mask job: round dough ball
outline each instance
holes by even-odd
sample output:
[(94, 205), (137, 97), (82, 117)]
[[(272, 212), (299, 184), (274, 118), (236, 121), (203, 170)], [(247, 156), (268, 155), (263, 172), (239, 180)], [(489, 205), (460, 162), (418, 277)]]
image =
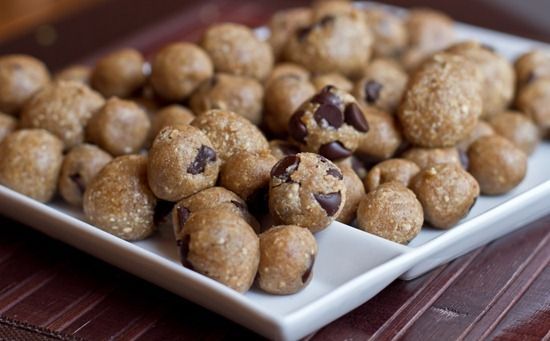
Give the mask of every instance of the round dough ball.
[(47, 202), (52, 199), (56, 191), (60, 168), (63, 160), (63, 144), (58, 138), (45, 130), (39, 129), (30, 129), (28, 130), (19, 130), (7, 136), (0, 144), (0, 184), (20, 193), (30, 197), (41, 202)]
[(463, 139), (457, 144), (457, 148), (458, 148), (460, 152), (466, 152), (471, 144), (481, 137), (496, 134), (493, 128), (490, 124), (483, 120), (479, 120), (476, 126), (468, 136)]
[(373, 51), (374, 57), (386, 57), (393, 58), (398, 57), (406, 46), (408, 37), (404, 22), (400, 17), (386, 10), (379, 8), (371, 8), (365, 10), (368, 26), (369, 26), (374, 37)]
[(419, 68), (412, 77), (398, 113), (403, 132), (408, 141), (418, 146), (435, 148), (453, 146), (468, 135), (475, 128), (482, 109), (482, 105), (479, 73), (476, 66), (463, 57), (446, 53), (438, 53), (432, 57)]
[(550, 50), (535, 50), (522, 54), (516, 61), (514, 66), (516, 71), (518, 88), (520, 88), (539, 78), (546, 78), (550, 77)]
[(352, 93), (353, 87), (353, 83), (348, 79), (339, 73), (331, 72), (332, 73), (327, 73), (314, 76), (311, 80), (311, 82), (315, 88), (315, 93), (320, 91), (327, 86), (333, 86), (346, 92)]
[(129, 155), (116, 158), (105, 166), (93, 179), (88, 185), (84, 194), (83, 205), (85, 216), (91, 224), (105, 231), (125, 240), (138, 240), (148, 238), (155, 230), (154, 217), (157, 200), (147, 185), (147, 157), (139, 155)]
[(131, 101), (123, 100), (113, 97), (107, 101), (103, 107), (96, 113), (92, 117), (89, 121), (86, 130), (88, 140), (96, 144), (114, 156), (137, 153), (144, 145), (148, 136), (151, 125), (149, 118), (145, 112), (138, 105)]
[(161, 49), (154, 57), (151, 66), (152, 68), (150, 81), (156, 93), (167, 100), (172, 101), (180, 101), (186, 98), (204, 81), (212, 77), (214, 70), (212, 62), (204, 50), (194, 44), (181, 42), (170, 44)]
[(506, 193), (513, 189), (524, 179), (527, 169), (527, 155), (512, 143), (503, 137), (495, 135), (480, 138), (471, 145), (468, 151), (469, 163), (469, 171), (476, 179), (479, 183), (482, 193), (488, 195), (498, 195)]
[(59, 180), (59, 192), (64, 200), (68, 203), (75, 206), (81, 206), (84, 193), (88, 185), (104, 166), (113, 159), (110, 155), (96, 146), (88, 144), (82, 144), (71, 149), (66, 155), (62, 164)]
[(134, 49), (125, 48), (109, 54), (100, 59), (96, 64), (91, 75), (91, 86), (106, 97), (116, 96), (124, 98), (130, 96), (144, 85), (146, 81), (146, 76), (144, 72), (144, 59), (140, 52)]
[(47, 85), (50, 81), (50, 75), (44, 63), (30, 56), (24, 55), (6, 55), (0, 57), (0, 111), (5, 113), (14, 115), (18, 113), (26, 102), (36, 93)]
[(41, 90), (26, 104), (21, 114), (21, 126), (24, 128), (41, 128), (49, 131), (61, 139), (64, 143), (66, 150), (84, 142), (85, 127), (92, 115), (104, 105), (105, 101), (101, 95), (81, 83), (73, 81), (60, 81), (52, 83)]
[(187, 125), (191, 123), (195, 117), (191, 111), (185, 107), (178, 105), (171, 105), (166, 107), (165, 107), (155, 113), (152, 118), (151, 127), (149, 135), (149, 139), (152, 141), (158, 134), (162, 129), (168, 126)]
[(257, 273), (260, 256), (259, 238), (249, 224), (237, 214), (225, 209), (214, 208), (200, 210), (192, 214), (187, 221), (178, 239), (181, 261), (184, 266), (213, 279), (239, 292), (246, 292), (251, 286)]
[(462, 163), (460, 154), (457, 148), (453, 147), (443, 148), (423, 148), (415, 147), (417, 148), (412, 148), (404, 152), (402, 156), (405, 159), (412, 161), (422, 169), (438, 164), (449, 163), (455, 164), (460, 166)]
[(187, 125), (167, 126), (157, 135), (149, 152), (148, 173), (149, 186), (158, 198), (169, 201), (176, 201), (215, 185), (219, 173), (220, 161), (215, 150), (207, 136), (197, 128)]
[(393, 116), (387, 113), (366, 108), (363, 111), (370, 128), (368, 134), (358, 142), (357, 154), (364, 158), (375, 161), (379, 161), (391, 158), (398, 150), (403, 141), (401, 132), (396, 120)]
[(496, 133), (512, 142), (527, 155), (532, 154), (540, 140), (540, 132), (538, 128), (531, 119), (521, 113), (517, 112), (507, 111), (494, 116), (488, 121)]
[(260, 235), (260, 261), (258, 269), (258, 283), (260, 288), (268, 293), (282, 295), (286, 295), (295, 293), (301, 290), (309, 284), (313, 275), (313, 268), (318, 249), (316, 241), (313, 235), (308, 229), (294, 225), (283, 225), (273, 227)]
[(290, 142), (282, 140), (273, 140), (269, 142), (269, 148), (273, 156), (278, 160), (279, 160), (287, 156), (294, 155), (298, 154), (300, 152), (300, 148), (296, 145)]
[(361, 180), (354, 170), (351, 165), (345, 163), (341, 163), (337, 165), (341, 171), (346, 189), (346, 200), (343, 209), (337, 217), (336, 220), (345, 224), (351, 224), (355, 219), (359, 203), (365, 194), (365, 189)]
[(55, 74), (54, 81), (74, 81), (82, 83), (89, 86), (91, 82), (91, 78), (92, 70), (89, 66), (83, 65), (73, 65), (63, 69)]
[(1, 113), (0, 114), (0, 142), (11, 133), (16, 130), (17, 126), (17, 121), (14, 117)]
[(421, 229), (424, 221), (424, 215), (422, 206), (413, 192), (398, 182), (388, 182), (381, 185), (369, 193), (361, 200), (357, 213), (357, 220), (359, 228), (365, 231), (395, 242), (403, 244), (409, 243), (413, 238), (417, 236)]
[(282, 159), (274, 166), (271, 172), (271, 178), (269, 192), (269, 206), (271, 214), (275, 221), (287, 224), (291, 224), (309, 228), (314, 233), (322, 230), (332, 223), (344, 207), (346, 200), (346, 188), (341, 171), (329, 160), (319, 155), (311, 153), (300, 153), (294, 156), (289, 156)]
[(284, 50), (284, 48), (290, 36), (299, 28), (309, 25), (312, 20), (312, 12), (310, 8), (304, 7), (298, 7), (276, 12), (271, 18), (268, 24), (270, 34), (268, 41), (272, 48), (276, 60), (280, 58)]
[(416, 177), (414, 177), (410, 185), (412, 189), (423, 206), (425, 218), (434, 228), (447, 229), (457, 224), (461, 219), (467, 215), (475, 203), (479, 195), (480, 189), (476, 179), (458, 165), (449, 163), (439, 164), (421, 170)]
[(237, 114), (230, 111), (213, 109), (205, 112), (197, 116), (191, 124), (200, 129), (205, 133), (212, 143), (222, 163), (234, 154), (240, 151), (258, 152), (269, 148), (267, 140), (258, 128), (249, 121)]
[(234, 112), (244, 117), (253, 123), (257, 125), (261, 122), (264, 96), (264, 90), (261, 84), (255, 79), (219, 73), (213, 76), (210, 80), (203, 83), (192, 95), (190, 101), (191, 108), (196, 115), (199, 115), (205, 111), (213, 109), (220, 109)]
[(518, 109), (532, 119), (539, 128), (544, 137), (550, 137), (550, 78), (539, 78), (524, 86), (520, 91), (516, 101), (516, 105)]
[(381, 185), (390, 182), (398, 182), (407, 187), (408, 187), (411, 181), (420, 171), (420, 167), (415, 162), (405, 159), (396, 158), (383, 161), (372, 168), (368, 173), (364, 181), (364, 185), (368, 192), (372, 192)]
[(276, 64), (265, 81), (265, 87), (268, 87), (271, 82), (281, 77), (285, 77), (290, 76), (302, 80), (306, 81), (310, 80), (310, 75), (308, 70), (297, 64), (285, 62), (286, 63), (282, 63)]
[(216, 24), (207, 29), (201, 40), (201, 45), (211, 57), (216, 71), (263, 80), (269, 75), (274, 63), (273, 51), (268, 43), (260, 40), (251, 29), (242, 25), (231, 23)]
[(454, 25), (453, 20), (444, 13), (436, 10), (421, 8), (423, 9), (413, 9), (409, 11), (405, 22), (408, 35), (408, 45), (421, 51), (426, 56), (434, 52), (445, 48), (453, 42), (455, 38)]

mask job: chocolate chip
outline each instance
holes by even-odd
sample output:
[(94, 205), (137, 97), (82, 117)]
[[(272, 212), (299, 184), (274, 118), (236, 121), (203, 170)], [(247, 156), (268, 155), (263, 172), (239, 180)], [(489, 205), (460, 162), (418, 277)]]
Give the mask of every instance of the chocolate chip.
[(295, 156), (288, 156), (282, 159), (272, 168), (271, 172), (271, 176), (280, 179), (285, 182), (292, 182), (290, 177), (293, 172), (297, 170), (300, 162), (300, 157), (293, 155)]
[(344, 179), (343, 178), (343, 176), (341, 172), (336, 168), (330, 168), (327, 170), (327, 174), (332, 176), (340, 180)]
[(188, 260), (188, 256), (190, 247), (189, 247), (191, 240), (190, 235), (185, 235), (182, 239), (177, 241), (177, 244), (179, 248), (180, 252), (180, 259), (183, 266), (189, 269), (194, 270), (194, 268), (190, 261)]
[(366, 171), (365, 167), (359, 159), (355, 157), (352, 157), (351, 160), (351, 166), (352, 168), (359, 177), (362, 178), (365, 176), (366, 176)]
[(309, 34), (313, 29), (313, 27), (311, 26), (307, 26), (305, 27), (299, 28), (296, 32), (296, 34), (298, 41), (302, 42), (306, 39)]
[(373, 80), (369, 80), (365, 85), (364, 89), (365, 93), (365, 98), (367, 102), (371, 104), (376, 102), (379, 98), (380, 92), (383, 86), (379, 83)]
[(284, 142), (286, 143), (280, 143), (279, 146), (280, 151), (286, 156), (299, 154), (298, 153), (300, 152), (300, 149), (296, 146), (290, 143)]
[(83, 194), (86, 188), (84, 181), (80, 173), (70, 174), (69, 177), (73, 183), (74, 182), (78, 189), (81, 195), (82, 194)]
[(268, 199), (269, 187), (260, 187), (253, 192), (247, 199), (247, 203), (250, 211), (253, 215), (258, 216), (263, 216), (269, 212)]
[(305, 284), (309, 282), (312, 276), (311, 275), (315, 260), (315, 256), (313, 255), (312, 254), (309, 267), (306, 270), (303, 274), (301, 280), (302, 278), (302, 283)]
[(334, 22), (335, 18), (333, 15), (326, 15), (319, 21), (319, 25), (321, 26), (325, 26), (333, 22)]
[(331, 92), (331, 91), (335, 87), (331, 85), (327, 85), (317, 94), (312, 97), (310, 101), (313, 103), (317, 103), (322, 105), (325, 104), (331, 104), (337, 107), (339, 107), (342, 103), (340, 98), (336, 95)]
[(207, 163), (216, 161), (217, 157), (216, 152), (211, 148), (207, 146), (202, 145), (199, 150), (195, 159), (189, 166), (187, 169), (187, 172), (194, 175), (199, 174), (204, 172)]
[(305, 139), (308, 133), (306, 125), (300, 120), (304, 116), (305, 112), (300, 110), (294, 113), (291, 117), (289, 121), (288, 128), (289, 133), (292, 138), (299, 142), (305, 142)]
[(343, 125), (344, 119), (343, 114), (337, 106), (330, 104), (322, 104), (317, 109), (314, 114), (314, 118), (320, 127), (324, 128), (333, 127), (337, 129)]
[(185, 207), (181, 206), (177, 208), (177, 222), (178, 220), (177, 232), (179, 233), (184, 226), (190, 215), (190, 210)]
[(349, 156), (352, 154), (350, 150), (346, 149), (339, 141), (335, 141), (328, 143), (321, 146), (318, 153), (326, 157), (331, 160), (335, 160), (344, 158)]
[(369, 126), (367, 121), (363, 113), (359, 107), (356, 103), (351, 103), (346, 106), (344, 114), (346, 123), (352, 126), (357, 130), (361, 132), (368, 132)]
[(332, 192), (334, 193), (322, 194), (323, 193), (314, 194), (315, 198), (319, 204), (325, 211), (329, 217), (334, 216), (338, 211), (340, 207), (341, 201), (341, 192)]
[(167, 201), (163, 200), (158, 200), (156, 206), (155, 205), (154, 218), (154, 223), (157, 227), (158, 226), (168, 221), (169, 221), (169, 215), (174, 207), (174, 203), (172, 202)]

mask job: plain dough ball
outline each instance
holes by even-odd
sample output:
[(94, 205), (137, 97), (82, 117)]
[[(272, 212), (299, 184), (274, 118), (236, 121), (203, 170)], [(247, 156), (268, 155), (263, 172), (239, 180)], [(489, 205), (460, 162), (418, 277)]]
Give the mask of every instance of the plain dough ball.
[(532, 154), (540, 140), (540, 131), (530, 118), (521, 113), (509, 111), (492, 116), (489, 122), (497, 134), (506, 138), (513, 143), (525, 153), (528, 155)]
[(457, 148), (453, 147), (443, 148), (422, 148), (416, 147), (408, 150), (403, 153), (402, 157), (415, 163), (422, 169), (438, 164), (449, 163), (461, 165), (461, 157), (459, 152)]
[(0, 114), (0, 142), (17, 128), (17, 121), (14, 117), (1, 113)]
[(375, 161), (379, 161), (391, 158), (398, 150), (403, 141), (401, 131), (395, 118), (391, 115), (385, 112), (370, 109), (363, 107), (365, 116), (369, 125), (369, 131), (367, 135), (360, 140), (357, 150), (357, 154), (362, 158), (366, 158)]
[(385, 183), (392, 182), (398, 182), (402, 184), (406, 187), (408, 187), (412, 179), (420, 172), (420, 167), (414, 162), (409, 160), (396, 158), (397, 159), (392, 159), (386, 160), (374, 166), (368, 173), (364, 181), (365, 187), (369, 193)]
[(74, 81), (82, 83), (90, 87), (90, 82), (92, 71), (91, 67), (84, 65), (73, 65), (63, 69), (55, 74), (54, 81)]
[(128, 97), (138, 90), (145, 84), (146, 78), (144, 71), (144, 59), (140, 52), (134, 49), (126, 48), (111, 53), (100, 59), (96, 64), (91, 76), (91, 86), (106, 97), (116, 96), (123, 98)]

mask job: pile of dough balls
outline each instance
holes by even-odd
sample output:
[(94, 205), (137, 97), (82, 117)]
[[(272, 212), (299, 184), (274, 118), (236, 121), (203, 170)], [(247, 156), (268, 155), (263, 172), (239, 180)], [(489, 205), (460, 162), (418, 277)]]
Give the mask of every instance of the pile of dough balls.
[(407, 244), (425, 227), (450, 229), (468, 214), (480, 195), (501, 195), (514, 189), (526, 176), (528, 155), (534, 152), (540, 140), (550, 136), (550, 51), (530, 51), (512, 64), (491, 47), (475, 41), (456, 42), (452, 19), (434, 10), (414, 9), (403, 17), (379, 8), (358, 9), (348, 2), (325, 2), (275, 13), (269, 22), (270, 38), (261, 40), (252, 29), (234, 22), (209, 26), (198, 42), (171, 42), (146, 59), (139, 50), (126, 48), (111, 52), (91, 66), (74, 65), (51, 75), (44, 63), (28, 55), (0, 56), (0, 184), (47, 204), (58, 195), (69, 204), (82, 208), (89, 223), (129, 242), (149, 237), (166, 224), (174, 234), (182, 265), (243, 293), (254, 285), (269, 294), (286, 295), (301, 291), (313, 279), (318, 248), (315, 235), (337, 220), (394, 242)]

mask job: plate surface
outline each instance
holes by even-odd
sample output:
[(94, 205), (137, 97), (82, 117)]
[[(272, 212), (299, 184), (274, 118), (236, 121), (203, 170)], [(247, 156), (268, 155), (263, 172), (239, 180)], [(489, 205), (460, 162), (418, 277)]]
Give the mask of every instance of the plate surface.
[[(521, 227), (550, 212), (550, 173), (547, 166), (550, 155), (550, 143), (546, 142), (540, 145), (529, 161), (528, 175), (521, 185), (509, 194), (497, 197), (481, 197), (469, 215), (459, 225), (448, 231), (443, 231), (426, 228), (407, 246), (394, 243), (337, 222), (316, 235), (319, 246), (319, 254), (314, 269), (314, 277), (309, 286), (301, 292), (290, 296), (271, 296), (254, 289), (242, 295), (206, 277), (182, 267), (179, 263), (173, 237), (169, 231), (161, 231), (151, 239), (132, 243), (121, 240), (84, 222), (82, 213), (60, 202), (44, 205), (0, 185), (0, 212), (24, 223), (188, 299), (219, 313), (268, 337), (280, 339), (294, 339), (302, 337), (321, 327), (365, 302), (397, 278), (411, 279), (479, 246)], [(456, 29), (461, 39), (474, 39), (490, 44), (507, 57), (514, 58), (521, 53), (544, 44), (458, 23)], [(404, 10), (391, 8), (399, 13)]]

